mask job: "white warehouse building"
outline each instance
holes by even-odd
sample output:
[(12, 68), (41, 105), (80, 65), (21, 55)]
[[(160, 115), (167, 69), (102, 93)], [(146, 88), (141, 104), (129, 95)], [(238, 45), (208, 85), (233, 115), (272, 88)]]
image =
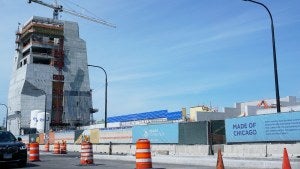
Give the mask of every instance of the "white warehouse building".
[[(276, 99), (265, 99), (263, 100), (252, 101), (246, 102), (241, 102), (235, 103), (234, 107), (225, 107), (223, 111), (219, 112), (220, 111), (215, 111), (215, 109), (211, 109), (205, 106), (201, 106), (191, 107), (190, 110), (190, 120), (193, 121), (200, 121), (221, 120), (244, 116), (249, 116), (266, 114), (277, 113), (276, 104)], [(300, 111), (300, 99), (295, 96), (289, 96), (281, 98), (280, 97), (281, 111), (281, 112), (285, 112)], [(207, 109), (203, 109), (203, 107), (205, 108)]]

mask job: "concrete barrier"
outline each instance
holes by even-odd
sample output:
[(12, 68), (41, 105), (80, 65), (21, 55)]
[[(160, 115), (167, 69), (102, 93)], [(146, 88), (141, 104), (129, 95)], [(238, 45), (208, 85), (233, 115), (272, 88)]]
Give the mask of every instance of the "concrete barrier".
[(175, 155), (176, 153), (176, 145), (170, 144), (163, 144), (161, 145), (157, 144), (153, 144), (152, 143), (151, 148), (152, 155), (164, 155), (162, 154)]
[(131, 145), (123, 144), (118, 145), (112, 144), (112, 153), (115, 154), (130, 154), (131, 150), (130, 152), (131, 148)]
[(266, 155), (266, 144), (238, 144), (240, 145), (234, 144), (236, 145), (224, 145), (224, 149), (223, 156), (226, 157), (265, 157)]
[(93, 147), (94, 152), (97, 153), (104, 153), (108, 154), (109, 148), (109, 146), (105, 144), (101, 145), (98, 145), (94, 144)]
[(79, 152), (81, 151), (81, 145), (69, 144), (68, 145), (68, 151)]
[(282, 157), (283, 155), (283, 149), (286, 148), (288, 152), (289, 157), (298, 157), (299, 159), (300, 155), (300, 143), (296, 144), (267, 144), (267, 150), (268, 156), (275, 157)]
[(207, 145), (176, 145), (175, 148), (176, 148), (175, 153), (175, 155), (184, 156), (203, 156), (208, 155), (209, 146)]
[(221, 152), (224, 152), (224, 144), (215, 144), (217, 145), (213, 145), (212, 149), (213, 147), (213, 151), (215, 154), (218, 153), (218, 150), (221, 149)]
[[(217, 145), (213, 147), (214, 150), (221, 147), (222, 151), (224, 157), (238, 157), (247, 158), (247, 157), (251, 158), (256, 157), (254, 158), (271, 157), (282, 157), (284, 146), (288, 151), (289, 157), (294, 158), (300, 158), (300, 143), (296, 144), (256, 144), (222, 145)], [(208, 156), (209, 146), (207, 145), (187, 145), (165, 144), (151, 144), (151, 151), (154, 156), (164, 155), (177, 156)], [(112, 154), (118, 154), (135, 155), (135, 149), (136, 151), (135, 145), (127, 144), (112, 144)], [(99, 145), (93, 144), (93, 153), (102, 153), (109, 154), (109, 144), (97, 144)], [(72, 152), (80, 152), (81, 148), (80, 145), (74, 144), (67, 144), (67, 151)], [(53, 145), (50, 145), (49, 149), (52, 153), (53, 149)], [(40, 149), (43, 150), (44, 145), (40, 145)]]

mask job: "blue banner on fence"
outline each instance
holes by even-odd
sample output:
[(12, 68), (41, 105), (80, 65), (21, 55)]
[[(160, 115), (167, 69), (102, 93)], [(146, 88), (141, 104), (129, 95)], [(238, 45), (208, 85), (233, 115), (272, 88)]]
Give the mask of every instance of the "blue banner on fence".
[(133, 139), (133, 143), (134, 143), (139, 139), (147, 139), (152, 143), (178, 143), (179, 139), (179, 136), (178, 123), (167, 123), (169, 124), (150, 125), (146, 125), (134, 126), (132, 130)]
[(279, 113), (273, 114), (252, 116), (229, 119), (225, 119), (226, 139), (226, 143), (248, 142), (281, 141), (300, 141), (300, 112), (291, 112), (287, 113)]

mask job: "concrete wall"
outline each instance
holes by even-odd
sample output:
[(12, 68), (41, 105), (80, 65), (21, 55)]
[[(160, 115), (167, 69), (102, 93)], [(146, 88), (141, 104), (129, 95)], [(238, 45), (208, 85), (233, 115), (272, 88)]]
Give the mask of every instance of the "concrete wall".
[(296, 143), (298, 144), (252, 144), (232, 145), (224, 145), (224, 151), (223, 155), (226, 157), (282, 157), (284, 148), (287, 148), (288, 153), (290, 157), (295, 157), (300, 156), (300, 143)]
[(266, 144), (244, 144), (240, 145), (224, 145), (224, 151), (223, 156), (228, 157), (265, 157), (266, 153)]
[[(242, 111), (241, 111), (240, 107), (233, 108), (231, 107), (224, 107), (224, 112), (227, 113), (232, 113), (237, 115), (237, 116), (241, 115)], [(236, 103), (236, 105), (240, 106), (240, 103)]]
[(267, 144), (267, 150), (268, 156), (277, 157), (282, 157), (284, 147), (285, 148), (286, 148), (290, 157), (298, 157), (299, 159), (300, 155), (300, 143), (296, 143), (298, 144)]
[[(224, 157), (239, 157), (246, 158), (250, 157), (253, 158), (274, 157), (282, 157), (284, 148), (287, 148), (288, 153), (290, 158), (299, 158), (300, 154), (300, 143), (295, 144), (253, 144), (231, 145), (215, 145), (213, 148), (215, 154), (217, 154), (218, 149), (221, 149)], [(209, 151), (209, 145), (186, 145), (164, 144), (152, 144), (151, 147), (151, 152), (153, 156), (165, 155), (182, 156), (207, 156)], [(112, 154), (120, 154), (135, 155), (135, 145), (127, 144), (112, 144)], [(109, 144), (103, 144), (99, 145), (93, 145), (93, 153), (104, 153), (108, 154), (109, 150)], [(67, 151), (74, 152), (81, 152), (81, 145), (67, 144)], [(44, 149), (44, 145), (40, 145), (40, 150), (43, 151)], [(53, 151), (53, 145), (50, 145), (50, 151)]]
[(195, 120), (198, 121), (202, 121), (217, 120), (224, 120), (225, 118), (225, 113), (215, 112), (197, 112), (195, 116), (196, 117)]
[(175, 148), (175, 154), (173, 155), (186, 156), (203, 156), (208, 155), (209, 146), (207, 145), (176, 145)]
[(198, 121), (202, 121), (219, 120), (223, 120), (229, 118), (234, 118), (239, 116), (241, 114), (236, 112), (232, 111), (234, 112), (226, 112), (228, 113), (220, 112), (197, 112), (195, 115), (195, 120)]

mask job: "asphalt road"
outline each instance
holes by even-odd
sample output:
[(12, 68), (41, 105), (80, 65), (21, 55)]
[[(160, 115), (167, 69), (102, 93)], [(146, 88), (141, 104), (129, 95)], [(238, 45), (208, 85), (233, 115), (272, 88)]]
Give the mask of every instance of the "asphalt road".
[[(40, 161), (36, 162), (28, 162), (27, 166), (23, 168), (29, 169), (27, 168), (38, 169), (58, 169), (62, 168), (67, 169), (86, 169), (84, 168), (91, 169), (134, 169), (135, 167), (135, 162), (125, 161), (112, 160), (108, 160), (94, 159), (94, 163), (93, 165), (85, 166), (81, 166), (80, 163), (80, 157), (79, 153), (69, 153), (66, 155), (55, 155), (48, 153), (46, 154), (44, 153), (40, 154)], [(216, 167), (196, 166), (187, 165), (167, 164), (153, 164), (153, 168), (158, 169), (213, 169)], [(0, 168), (7, 169), (15, 168), (18, 166), (12, 165), (14, 164), (6, 165), (1, 164)]]

